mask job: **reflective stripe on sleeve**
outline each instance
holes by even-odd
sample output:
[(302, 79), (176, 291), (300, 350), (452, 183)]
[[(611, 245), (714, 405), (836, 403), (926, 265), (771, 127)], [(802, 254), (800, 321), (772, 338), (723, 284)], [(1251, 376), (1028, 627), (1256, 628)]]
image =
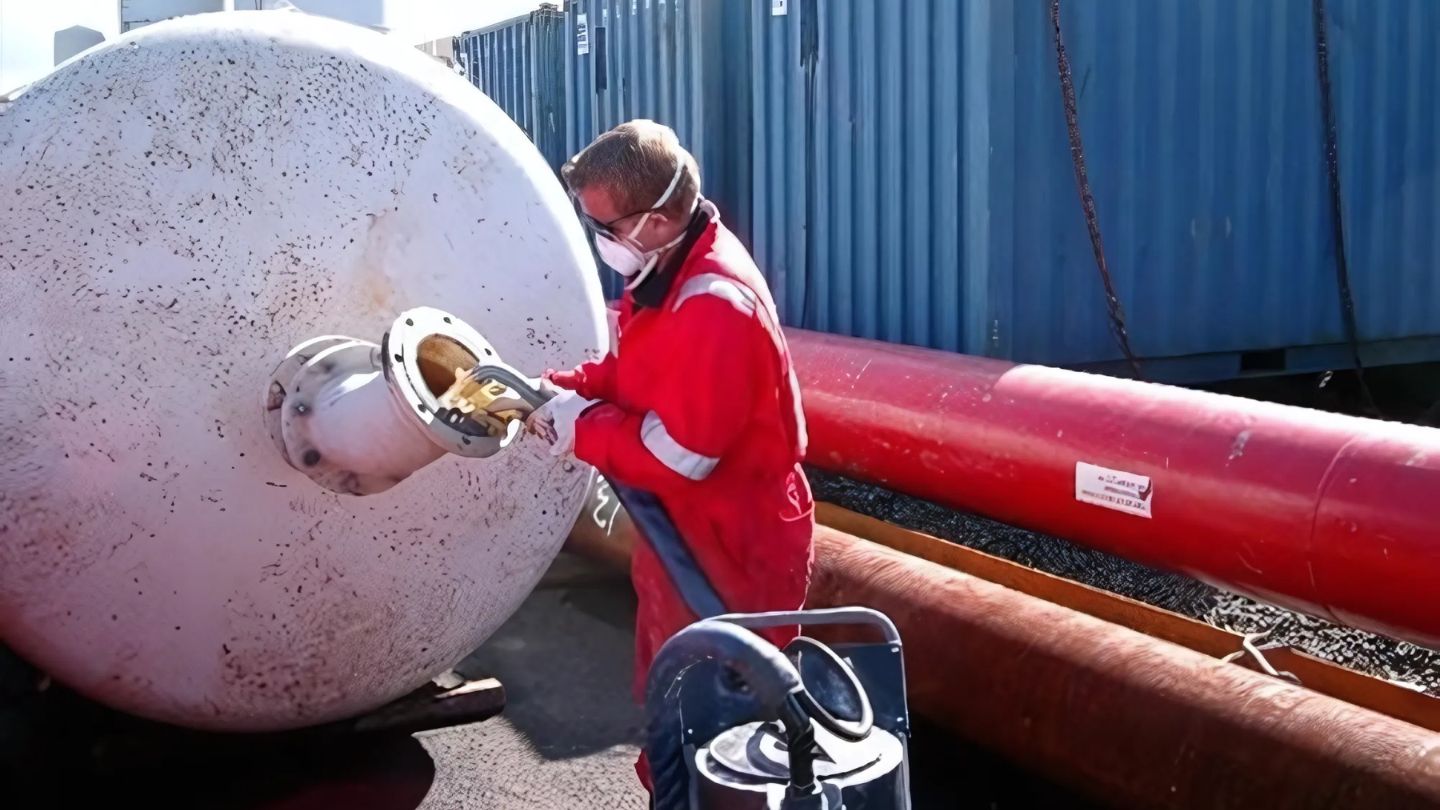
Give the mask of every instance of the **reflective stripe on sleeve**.
[(719, 458), (702, 455), (684, 447), (672, 437), (658, 415), (653, 411), (649, 411), (644, 417), (641, 428), (641, 442), (653, 456), (673, 472), (692, 480), (699, 481), (707, 478), (719, 463)]

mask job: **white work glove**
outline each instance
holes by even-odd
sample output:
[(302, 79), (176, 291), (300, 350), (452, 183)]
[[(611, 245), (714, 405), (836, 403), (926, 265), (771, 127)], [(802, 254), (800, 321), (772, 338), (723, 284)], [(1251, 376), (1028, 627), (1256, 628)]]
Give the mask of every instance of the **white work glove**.
[(572, 391), (562, 389), (544, 405), (534, 411), (526, 420), (526, 429), (551, 444), (550, 455), (557, 456), (571, 455), (574, 451), (576, 424), (581, 414), (597, 402), (580, 397)]

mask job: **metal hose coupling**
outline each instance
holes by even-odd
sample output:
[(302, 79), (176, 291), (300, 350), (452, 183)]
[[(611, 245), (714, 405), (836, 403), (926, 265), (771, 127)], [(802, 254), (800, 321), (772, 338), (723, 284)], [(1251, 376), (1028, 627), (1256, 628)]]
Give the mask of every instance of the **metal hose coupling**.
[[(514, 441), (539, 385), (504, 363), (490, 342), (459, 318), (438, 309), (423, 307), (402, 312), (379, 342), (326, 334), (294, 346), (270, 376), (262, 404), (265, 421), (275, 446), (290, 465), (329, 490), (364, 496), (385, 491), (447, 453), (475, 459), (493, 456)], [(488, 370), (489, 380), (524, 392), (489, 424), (477, 429), (475, 419), (460, 418), (442, 402), (448, 390), (477, 369)]]

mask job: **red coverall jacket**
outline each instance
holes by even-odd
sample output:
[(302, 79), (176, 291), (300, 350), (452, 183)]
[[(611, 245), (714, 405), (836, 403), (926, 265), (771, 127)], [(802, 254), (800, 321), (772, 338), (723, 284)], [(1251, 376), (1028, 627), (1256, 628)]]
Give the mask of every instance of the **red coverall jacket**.
[[(575, 455), (617, 483), (656, 495), (729, 612), (797, 610), (803, 607), (813, 562), (813, 500), (801, 466), (807, 433), (791, 360), (765, 280), (738, 239), (714, 217), (703, 230), (679, 267), (665, 268), (674, 276), (660, 306), (640, 306), (628, 292), (620, 304), (617, 349), (601, 360), (581, 366), (561, 384), (602, 403), (588, 409), (576, 424)], [(651, 661), (665, 640), (696, 620), (677, 593), (647, 541), (636, 545), (631, 574), (638, 597), (635, 692), (641, 701)], [(782, 628), (767, 636), (782, 646), (796, 631)]]

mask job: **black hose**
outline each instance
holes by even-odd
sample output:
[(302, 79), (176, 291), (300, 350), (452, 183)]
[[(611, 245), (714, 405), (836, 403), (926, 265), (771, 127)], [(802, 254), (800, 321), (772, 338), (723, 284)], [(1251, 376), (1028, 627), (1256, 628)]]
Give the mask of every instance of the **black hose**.
[(728, 612), (719, 594), (685, 543), (663, 505), (654, 494), (624, 486), (613, 480), (609, 480), (610, 487), (645, 541), (654, 553), (669, 577), (673, 586), (693, 615), (701, 619), (708, 619)]
[(1335, 244), (1337, 285), (1340, 298), (1342, 319), (1354, 371), (1356, 375), (1364, 406), (1372, 416), (1379, 417), (1381, 413), (1369, 387), (1360, 354), (1358, 327), (1348, 268), (1340, 181), (1337, 128), (1329, 70), (1327, 24), (1324, 0), (1313, 0), (1312, 6), (1315, 35), (1317, 65), (1331, 220)]
[(1139, 359), (1132, 349), (1124, 312), (1110, 274), (1103, 244), (1096, 205), (1088, 177), (1078, 115), (1078, 102), (1073, 83), (1072, 71), (1062, 35), (1060, 12), (1060, 0), (1050, 0), (1050, 18), (1056, 50), (1057, 65), (1073, 166), (1094, 258), (1103, 286), (1113, 335), (1135, 378), (1143, 379)]
[(817, 229), (818, 193), (818, 175), (816, 159), (816, 111), (818, 100), (816, 89), (818, 62), (820, 55), (820, 22), (816, 0), (803, 0), (800, 9), (801, 26), (800, 47), (800, 62), (805, 75), (804, 118), (804, 190), (805, 210), (802, 228), (803, 247), (801, 284), (803, 293), (799, 326), (803, 328), (814, 328), (812, 319), (818, 307), (816, 285), (812, 283), (812, 273), (816, 272), (815, 234)]
[(815, 794), (816, 781), (814, 765), (818, 750), (814, 727), (798, 696), (804, 694), (803, 690), (789, 695), (781, 709), (781, 721), (785, 730), (790, 767), (788, 792), (792, 798), (807, 798)]
[[(800, 676), (782, 652), (749, 630), (722, 621), (705, 621), (690, 626), (666, 642), (652, 664), (648, 679), (645, 705), (647, 720), (646, 751), (653, 784), (652, 806), (657, 810), (686, 810), (689, 796), (682, 727), (678, 709), (680, 691), (672, 687), (688, 668), (707, 660), (717, 660), (736, 674), (748, 691), (747, 695), (760, 718), (786, 720), (787, 732), (796, 721), (786, 703), (793, 703), (792, 695), (802, 689)], [(813, 769), (809, 769), (810, 779), (813, 786)]]

